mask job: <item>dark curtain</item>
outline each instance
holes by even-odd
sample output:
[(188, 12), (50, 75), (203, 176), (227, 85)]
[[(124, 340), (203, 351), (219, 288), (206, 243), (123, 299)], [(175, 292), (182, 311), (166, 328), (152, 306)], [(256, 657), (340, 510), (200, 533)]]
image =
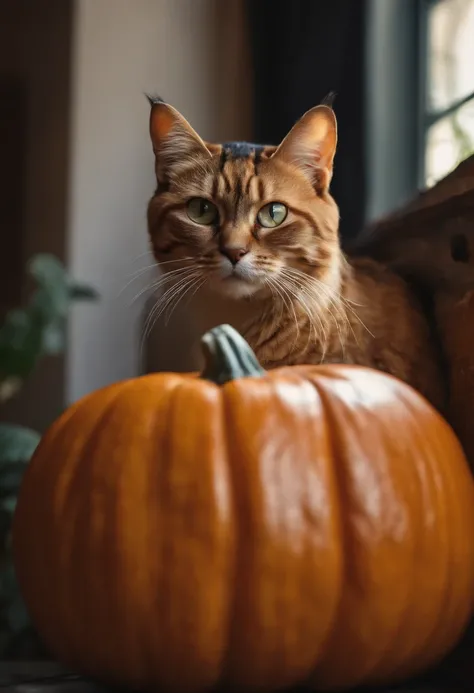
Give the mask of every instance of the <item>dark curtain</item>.
[(341, 219), (341, 238), (346, 241), (355, 236), (363, 226), (365, 215), (366, 186), (364, 140), (364, 32), (365, 0), (332, 0), (325, 2), (314, 0), (247, 0), (247, 14), (249, 23), (254, 74), (254, 138), (258, 143), (277, 144), (305, 111), (321, 102), (328, 93), (335, 92), (334, 108), (338, 119), (339, 142), (331, 191), (340, 207)]

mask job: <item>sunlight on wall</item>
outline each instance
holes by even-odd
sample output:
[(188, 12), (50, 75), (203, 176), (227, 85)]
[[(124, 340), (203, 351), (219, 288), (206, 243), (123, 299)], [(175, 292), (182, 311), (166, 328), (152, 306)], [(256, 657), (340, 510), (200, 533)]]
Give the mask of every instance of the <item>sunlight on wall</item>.
[(133, 283), (124, 293), (120, 292), (138, 268), (151, 262), (142, 256), (148, 249), (145, 219), (146, 203), (154, 188), (153, 158), (148, 138), (148, 106), (143, 93), (147, 91), (160, 93), (182, 110), (206, 135), (213, 132), (217, 115), (214, 91), (212, 0), (178, 3), (165, 0), (82, 0), (77, 3), (74, 38), (72, 107), (73, 111), (69, 233), (69, 264), (73, 274), (97, 287), (102, 299), (94, 306), (78, 306), (74, 310), (70, 326), (70, 345), (67, 368), (67, 399), (71, 401), (100, 386), (135, 375), (138, 370), (138, 343), (145, 295), (129, 306), (146, 277)]
[[(72, 86), (72, 159), (69, 226), (69, 263), (73, 275), (97, 287), (102, 299), (95, 306), (76, 306), (71, 319), (66, 389), (69, 402), (92, 390), (138, 373), (144, 304), (149, 293), (145, 292), (133, 301), (152, 276), (147, 270), (139, 274), (140, 269), (150, 264), (145, 218), (147, 202), (155, 186), (153, 159), (148, 133), (149, 107), (143, 93), (147, 91), (159, 94), (179, 109), (205, 139), (241, 137), (249, 120), (246, 93), (251, 91), (249, 84), (240, 82), (241, 65), (245, 58), (239, 45), (236, 11), (243, 2), (237, 0), (221, 3), (210, 0), (80, 0), (76, 4)], [(159, 369), (179, 342), (184, 344), (184, 326), (178, 325), (160, 333), (160, 338), (152, 347), (158, 352), (153, 367)]]

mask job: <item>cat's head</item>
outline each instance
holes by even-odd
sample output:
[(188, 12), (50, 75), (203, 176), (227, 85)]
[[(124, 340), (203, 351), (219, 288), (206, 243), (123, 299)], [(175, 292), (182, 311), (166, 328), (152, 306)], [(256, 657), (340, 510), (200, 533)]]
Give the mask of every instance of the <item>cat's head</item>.
[(161, 101), (154, 101), (151, 108), (150, 131), (156, 163), (157, 189), (148, 206), (148, 224), (154, 255), (164, 271), (175, 272), (176, 277), (185, 276), (185, 268), (206, 280), (206, 285), (228, 296), (239, 298), (270, 290), (285, 277), (294, 281), (301, 272), (333, 286), (339, 271), (338, 208), (329, 192), (337, 139), (336, 119), (332, 109), (324, 105), (310, 109), (294, 126), (279, 146), (261, 146), (244, 143), (218, 145), (204, 142), (175, 108)]

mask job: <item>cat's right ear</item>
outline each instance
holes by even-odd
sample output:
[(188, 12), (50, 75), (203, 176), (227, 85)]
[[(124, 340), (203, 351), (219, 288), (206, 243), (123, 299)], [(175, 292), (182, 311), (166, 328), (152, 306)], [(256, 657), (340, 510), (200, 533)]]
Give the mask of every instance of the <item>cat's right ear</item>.
[(150, 124), (150, 136), (155, 156), (155, 168), (158, 183), (165, 183), (178, 177), (190, 164), (203, 158), (210, 158), (211, 154), (202, 140), (182, 115), (173, 107), (161, 101), (151, 101)]

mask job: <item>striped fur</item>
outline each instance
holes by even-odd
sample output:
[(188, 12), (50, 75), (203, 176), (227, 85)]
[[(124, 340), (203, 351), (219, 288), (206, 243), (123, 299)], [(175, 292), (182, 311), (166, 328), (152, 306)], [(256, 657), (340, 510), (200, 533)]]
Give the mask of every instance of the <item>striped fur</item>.
[[(165, 275), (161, 306), (173, 307), (183, 296), (192, 297), (192, 312), (202, 331), (218, 323), (230, 322), (245, 336), (266, 368), (301, 363), (338, 362), (357, 363), (387, 371), (414, 385), (438, 406), (442, 404), (438, 361), (426, 321), (408, 286), (385, 268), (369, 260), (350, 261), (341, 252), (338, 235), (339, 210), (329, 191), (337, 136), (334, 112), (326, 105), (307, 112), (278, 147), (241, 143), (213, 144), (203, 142), (178, 111), (161, 102), (152, 104), (150, 131), (156, 157), (157, 189), (148, 205), (148, 225), (153, 252)], [(194, 197), (206, 198), (218, 207), (218, 219), (211, 227), (193, 223), (186, 212), (187, 202)], [(270, 202), (281, 202), (289, 209), (285, 222), (274, 228), (263, 228), (256, 219), (260, 209)], [(246, 249), (246, 256), (234, 267), (221, 250), (225, 247)]]

